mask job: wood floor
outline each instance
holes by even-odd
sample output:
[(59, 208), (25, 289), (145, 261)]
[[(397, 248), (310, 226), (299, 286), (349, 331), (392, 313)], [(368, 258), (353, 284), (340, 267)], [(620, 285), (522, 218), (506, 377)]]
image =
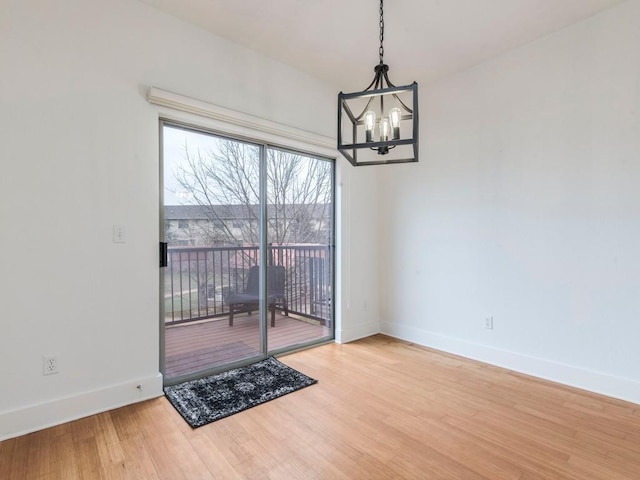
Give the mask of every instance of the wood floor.
[(319, 380), (318, 384), (193, 431), (163, 398), (137, 404), (0, 443), (0, 477), (4, 479), (92, 479), (96, 478), (165, 479), (478, 479), (531, 479), (619, 480), (640, 478), (640, 406), (577, 390), (380, 336), (344, 345), (331, 344), (281, 357), (281, 361)]
[[(235, 316), (234, 325), (229, 326), (227, 317), (212, 320), (168, 326), (165, 331), (165, 373), (170, 378), (226, 364), (260, 354), (260, 333), (257, 313), (250, 315), (243, 313)], [(322, 325), (317, 321), (306, 319), (292, 314), (288, 316), (276, 313), (275, 327), (268, 326), (267, 331), (269, 350), (275, 350), (325, 338), (331, 335), (330, 328)]]

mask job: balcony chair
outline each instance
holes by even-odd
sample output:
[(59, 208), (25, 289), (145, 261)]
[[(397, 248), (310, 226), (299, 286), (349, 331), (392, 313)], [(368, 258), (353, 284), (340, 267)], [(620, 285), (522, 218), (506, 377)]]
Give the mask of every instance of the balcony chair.
[[(243, 293), (234, 293), (229, 295), (226, 300), (229, 307), (229, 325), (233, 326), (234, 313), (246, 312), (250, 315), (252, 311), (258, 310), (259, 302), (259, 279), (260, 271), (258, 266), (252, 266), (250, 269), (246, 287)], [(288, 316), (288, 309), (287, 300), (285, 294), (285, 266), (267, 266), (267, 305), (271, 312), (271, 327), (275, 327), (275, 312), (276, 306), (280, 307), (283, 311), (284, 315)]]

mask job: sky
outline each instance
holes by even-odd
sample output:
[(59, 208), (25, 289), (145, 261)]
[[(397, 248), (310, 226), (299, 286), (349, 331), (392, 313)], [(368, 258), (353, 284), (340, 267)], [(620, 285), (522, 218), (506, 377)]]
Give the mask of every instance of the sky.
[(192, 204), (189, 200), (189, 195), (175, 178), (175, 174), (180, 166), (184, 161), (184, 146), (186, 141), (190, 150), (195, 149), (199, 149), (205, 151), (215, 147), (217, 141), (216, 137), (182, 129), (164, 126), (163, 133), (163, 156), (164, 166), (163, 170), (164, 178), (164, 205), (173, 205)]
[[(177, 173), (182, 165), (186, 165), (184, 151), (186, 143), (191, 154), (195, 153), (199, 150), (204, 154), (211, 150), (215, 150), (222, 137), (217, 137), (212, 134), (198, 132), (170, 126), (164, 124), (163, 131), (163, 185), (164, 205), (168, 206), (183, 205), (191, 205), (195, 204), (191, 193), (183, 187), (176, 178)], [(323, 161), (319, 159), (300, 154), (290, 154), (298, 158), (306, 158), (310, 165), (314, 162)], [(304, 168), (298, 172), (301, 184), (306, 179), (308, 174)]]

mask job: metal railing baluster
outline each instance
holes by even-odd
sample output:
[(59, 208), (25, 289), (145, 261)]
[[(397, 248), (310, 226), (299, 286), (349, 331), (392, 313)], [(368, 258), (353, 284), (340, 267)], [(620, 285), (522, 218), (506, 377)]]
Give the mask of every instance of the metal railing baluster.
[[(229, 310), (225, 304), (225, 296), (234, 291), (242, 291), (246, 282), (249, 267), (259, 264), (259, 247), (170, 247), (168, 251), (169, 263), (167, 273), (169, 277), (165, 291), (165, 297), (170, 295), (171, 313), (165, 311), (168, 325), (229, 315)], [(286, 293), (290, 313), (322, 321), (329, 325), (331, 286), (326, 263), (329, 259), (329, 247), (324, 245), (312, 246), (290, 245), (271, 245), (268, 254), (275, 264), (284, 265), (287, 271)], [(197, 299), (198, 309), (193, 308), (193, 298)], [(198, 292), (193, 296), (194, 282)], [(213, 298), (213, 305), (209, 306), (209, 298)], [(188, 310), (185, 304), (188, 299), (189, 305)], [(218, 302), (218, 290), (221, 294)]]

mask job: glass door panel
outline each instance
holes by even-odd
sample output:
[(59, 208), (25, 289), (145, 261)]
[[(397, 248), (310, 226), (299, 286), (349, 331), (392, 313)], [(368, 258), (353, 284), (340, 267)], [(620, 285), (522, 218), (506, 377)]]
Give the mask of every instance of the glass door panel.
[(164, 348), (163, 352), (165, 381), (171, 382), (191, 378), (263, 357), (265, 353), (261, 290), (261, 236), (260, 181), (262, 146), (226, 138), (173, 124), (162, 123), (163, 192), (163, 236), (168, 245), (167, 266), (163, 271)]
[(267, 300), (269, 323), (267, 331), (269, 353), (282, 351), (333, 338), (333, 310), (332, 306), (333, 286), (333, 181), (334, 163), (329, 160), (315, 158), (298, 153), (269, 147), (266, 152), (267, 226)]

